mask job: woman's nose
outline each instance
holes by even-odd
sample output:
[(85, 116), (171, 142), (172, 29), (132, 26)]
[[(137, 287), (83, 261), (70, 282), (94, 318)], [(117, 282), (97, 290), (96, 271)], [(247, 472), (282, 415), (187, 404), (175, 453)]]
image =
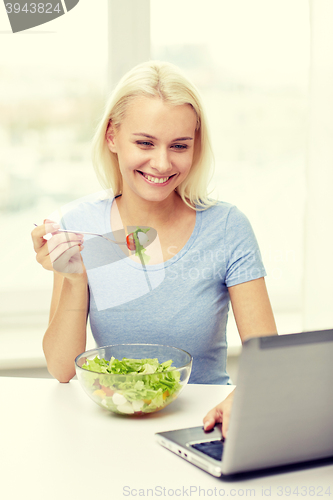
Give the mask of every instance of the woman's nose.
[(167, 151), (158, 151), (151, 160), (151, 167), (158, 171), (160, 173), (165, 173), (171, 170), (172, 168), (171, 162)]

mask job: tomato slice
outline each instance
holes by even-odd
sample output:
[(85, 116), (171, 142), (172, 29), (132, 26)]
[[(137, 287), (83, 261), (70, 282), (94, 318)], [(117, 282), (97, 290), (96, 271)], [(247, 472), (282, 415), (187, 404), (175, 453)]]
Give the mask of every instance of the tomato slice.
[(133, 233), (131, 233), (126, 236), (126, 238), (127, 246), (129, 250), (134, 251), (136, 250), (136, 247)]
[(105, 395), (109, 397), (113, 396), (113, 395), (115, 391), (113, 390), (109, 387), (101, 385), (101, 389), (105, 392)]

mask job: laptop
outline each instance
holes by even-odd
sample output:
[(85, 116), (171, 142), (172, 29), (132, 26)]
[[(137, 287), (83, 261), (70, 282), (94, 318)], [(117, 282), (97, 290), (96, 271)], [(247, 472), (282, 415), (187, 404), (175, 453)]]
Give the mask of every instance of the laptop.
[(220, 425), (216, 425), (212, 431), (205, 432), (202, 426), (156, 433), (156, 438), (159, 443), (179, 456), (213, 475), (218, 477), (300, 463), (329, 457), (333, 457), (333, 330), (323, 330), (284, 335), (251, 338), (244, 342), (240, 359), (238, 378), (227, 437), (223, 442)]

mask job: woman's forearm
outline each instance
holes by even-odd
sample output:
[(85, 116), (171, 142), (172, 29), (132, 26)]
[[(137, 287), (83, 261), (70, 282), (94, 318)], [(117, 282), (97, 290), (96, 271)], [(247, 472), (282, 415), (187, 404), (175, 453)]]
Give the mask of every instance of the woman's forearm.
[(61, 382), (68, 382), (75, 374), (75, 368), (74, 361), (76, 356), (85, 350), (86, 344), (86, 328), (88, 304), (88, 289), (86, 275), (82, 275), (82, 279), (71, 280), (64, 278), (58, 304), (43, 339), (43, 348), (49, 373)]

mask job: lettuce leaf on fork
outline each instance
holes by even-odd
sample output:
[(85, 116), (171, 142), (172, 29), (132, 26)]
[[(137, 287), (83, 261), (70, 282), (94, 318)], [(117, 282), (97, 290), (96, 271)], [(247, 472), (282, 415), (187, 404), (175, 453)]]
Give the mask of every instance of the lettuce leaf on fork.
[(150, 228), (143, 229), (139, 228), (137, 230), (133, 232), (133, 236), (135, 243), (135, 255), (139, 257), (140, 259), (140, 253), (143, 260), (144, 264), (148, 264), (150, 258), (151, 257), (146, 254), (146, 248), (143, 247), (140, 242), (138, 236), (138, 232), (146, 233), (148, 232)]

